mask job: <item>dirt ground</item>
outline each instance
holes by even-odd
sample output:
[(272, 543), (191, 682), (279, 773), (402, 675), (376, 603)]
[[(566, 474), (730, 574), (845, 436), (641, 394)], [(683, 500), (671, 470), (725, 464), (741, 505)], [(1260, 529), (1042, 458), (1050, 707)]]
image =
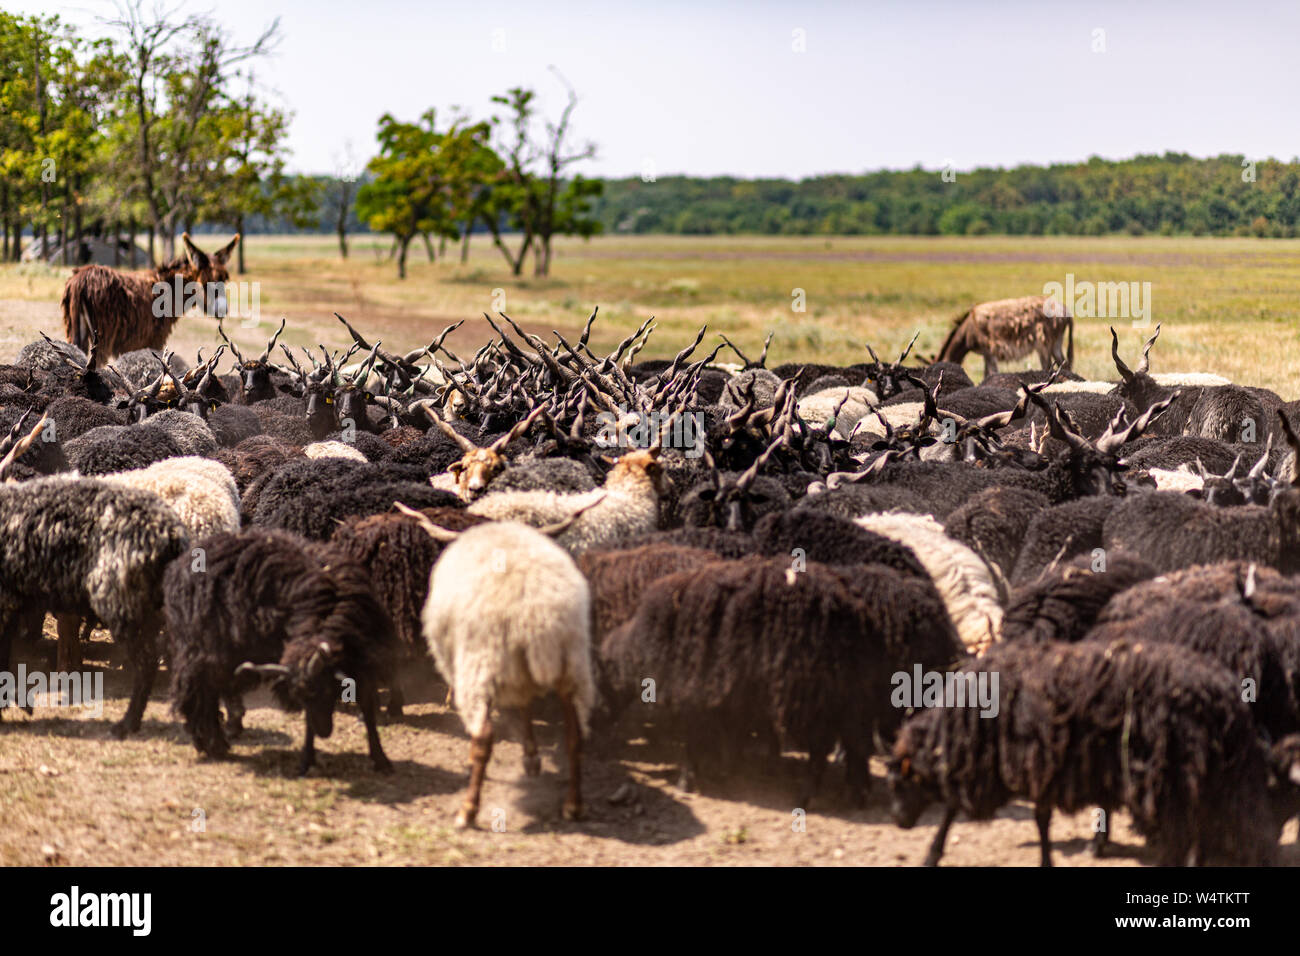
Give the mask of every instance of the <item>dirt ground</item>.
[[(117, 649), (99, 632), (87, 653), (87, 671), (104, 671), (105, 707), (101, 719), (72, 708), (37, 707), (31, 717), (9, 709), (0, 728), (0, 865), (834, 865), (911, 866), (921, 863), (939, 818), (933, 807), (910, 832), (892, 824), (886, 804), (882, 762), (873, 760), (873, 795), (867, 809), (853, 810), (843, 797), (841, 773), (833, 766), (798, 832), (792, 804), (807, 757), (788, 753), (775, 773), (766, 776), (760, 759), (734, 779), (703, 778), (698, 794), (677, 790), (676, 751), (629, 735), (593, 737), (582, 779), (588, 816), (572, 824), (558, 819), (566, 770), (560, 749), (562, 730), (550, 708), (541, 708), (537, 722), (544, 772), (536, 779), (523, 776), (517, 717), (505, 715), (489, 769), (478, 830), (457, 832), (451, 825), (466, 786), (467, 741), (458, 717), (439, 703), (444, 695), (434, 680), (416, 693), (402, 720), (383, 724), (380, 737), (396, 773), (379, 775), (369, 767), (362, 724), (352, 712), (337, 715), (333, 737), (320, 743), (318, 765), (304, 778), (292, 777), (302, 736), (301, 717), (276, 710), (265, 693), (250, 695), (245, 733), (226, 762), (200, 759), (167, 707), (165, 671), (160, 678), (140, 733), (123, 742), (110, 738), (107, 724), (123, 714), (129, 683)], [(957, 822), (950, 833), (943, 865), (1038, 865), (1037, 835), (1029, 806), (1014, 803), (988, 823)], [(1092, 813), (1053, 819), (1054, 862), (1059, 866), (1134, 866), (1150, 860), (1122, 812), (1113, 817), (1110, 857), (1097, 861), (1088, 852)], [(1295, 822), (1284, 831), (1281, 863), (1300, 865)], [(31, 668), (42, 667), (53, 643), (48, 639), (17, 654)]]

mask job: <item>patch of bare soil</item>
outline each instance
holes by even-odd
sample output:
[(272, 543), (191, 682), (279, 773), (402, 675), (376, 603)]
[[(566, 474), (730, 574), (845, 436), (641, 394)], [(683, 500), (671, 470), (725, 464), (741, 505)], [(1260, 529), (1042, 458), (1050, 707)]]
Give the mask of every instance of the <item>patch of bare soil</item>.
[[(524, 777), (517, 719), (500, 718), (477, 831), (456, 831), (451, 824), (466, 787), (467, 741), (458, 717), (442, 705), (444, 689), (433, 680), (415, 693), (403, 719), (380, 727), (384, 748), (396, 767), (393, 775), (376, 774), (368, 762), (362, 723), (352, 712), (337, 715), (334, 736), (320, 744), (318, 766), (305, 778), (292, 777), (302, 736), (301, 717), (276, 710), (263, 692), (250, 696), (245, 733), (226, 762), (200, 759), (168, 706), (163, 672), (140, 733), (123, 742), (110, 738), (107, 724), (124, 712), (129, 684), (118, 650), (99, 632), (88, 650), (87, 669), (104, 674), (105, 712), (99, 719), (70, 708), (37, 707), (31, 718), (11, 709), (0, 724), (0, 865), (290, 865), (405, 864), (586, 865), (916, 865), (922, 861), (940, 815), (932, 808), (912, 831), (899, 830), (888, 818), (881, 762), (873, 761), (873, 796), (867, 809), (852, 809), (841, 792), (842, 775), (832, 766), (799, 831), (793, 803), (806, 757), (791, 753), (767, 776), (759, 759), (740, 776), (702, 779), (700, 794), (678, 791), (675, 748), (651, 746), (633, 730), (622, 736), (594, 735), (582, 777), (588, 817), (572, 824), (558, 818), (566, 770), (558, 712), (541, 707), (537, 726), (544, 762), (540, 778)], [(1037, 835), (1029, 806), (1015, 803), (987, 823), (956, 822), (949, 836), (944, 865), (1038, 865)], [(1111, 856), (1098, 862), (1088, 853), (1092, 814), (1054, 818), (1055, 864), (1069, 866), (1130, 866), (1150, 861), (1123, 814), (1113, 816)], [(53, 644), (49, 639), (17, 650), (29, 668), (45, 666)], [(1300, 859), (1294, 822), (1285, 833), (1281, 863), (1296, 865)]]

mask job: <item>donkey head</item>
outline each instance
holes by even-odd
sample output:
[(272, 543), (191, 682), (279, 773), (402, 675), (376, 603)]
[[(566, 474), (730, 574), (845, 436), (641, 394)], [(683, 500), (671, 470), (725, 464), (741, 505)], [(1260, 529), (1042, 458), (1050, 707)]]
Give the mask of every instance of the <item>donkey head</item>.
[(194, 244), (189, 234), (185, 232), (182, 236), (186, 259), (185, 280), (196, 284), (207, 315), (221, 318), (227, 314), (227, 305), (225, 285), (229, 279), (227, 264), (228, 258), (242, 237), (238, 234), (227, 244), (212, 254), (205, 253)]

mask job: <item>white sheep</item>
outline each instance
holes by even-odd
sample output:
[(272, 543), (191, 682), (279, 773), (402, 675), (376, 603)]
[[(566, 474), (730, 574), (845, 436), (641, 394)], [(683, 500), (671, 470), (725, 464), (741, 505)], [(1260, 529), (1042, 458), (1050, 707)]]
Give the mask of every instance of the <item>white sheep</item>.
[(1147, 470), (1151, 478), (1155, 481), (1157, 490), (1179, 492), (1183, 493), (1201, 491), (1204, 486), (1204, 480), (1202, 476), (1192, 473), (1188, 465), (1184, 464), (1173, 470), (1151, 468)]
[(1112, 382), (1098, 381), (1065, 381), (1049, 384), (1042, 390), (1046, 394), (1078, 394), (1082, 393), (1101, 394), (1110, 394), (1115, 390), (1116, 384)]
[(941, 524), (930, 515), (891, 512), (870, 514), (854, 519), (857, 525), (902, 543), (913, 551), (932, 579), (947, 608), (952, 622), (965, 646), (975, 654), (999, 638), (1003, 612), (998, 600), (998, 592), (988, 565), (969, 547), (947, 536)]
[(607, 545), (617, 540), (651, 532), (657, 527), (660, 498), (668, 491), (657, 447), (628, 452), (618, 458), (601, 488), (581, 493), (562, 493), (532, 490), (489, 492), (468, 507), (468, 513), (498, 521), (514, 521), (537, 528), (555, 524), (577, 515), (577, 519), (557, 538), (559, 544), (575, 556), (587, 550)]
[(550, 690), (558, 693), (565, 717), (569, 780), (562, 811), (565, 820), (581, 816), (580, 775), (581, 749), (596, 696), (591, 668), (589, 587), (570, 555), (539, 530), (510, 521), (480, 525), (458, 534), (438, 529), (420, 515), (421, 525), (438, 540), (452, 540), (434, 565), (422, 614), (422, 630), (438, 669), (448, 681), (470, 739), (471, 776), (465, 802), (456, 819), (457, 827), (472, 826), (477, 818), (482, 784), (493, 743), (492, 707), (520, 708), (523, 717), (525, 773), (533, 777), (541, 771), (529, 713), (533, 701)]
[(363, 462), (369, 461), (355, 446), (343, 442), (331, 440), (314, 442), (304, 446), (303, 450), (306, 457), (314, 459), (329, 458), (340, 458)]
[(1149, 373), (1151, 378), (1155, 380), (1157, 384), (1168, 387), (1211, 387), (1229, 385), (1233, 384), (1230, 380), (1217, 374), (1200, 372), (1170, 372), (1166, 373)]
[(848, 438), (859, 420), (868, 415), (878, 400), (876, 395), (869, 387), (829, 387), (800, 399), (797, 405), (798, 415), (810, 424), (818, 425), (834, 416), (836, 420), (835, 431), (841, 438)]

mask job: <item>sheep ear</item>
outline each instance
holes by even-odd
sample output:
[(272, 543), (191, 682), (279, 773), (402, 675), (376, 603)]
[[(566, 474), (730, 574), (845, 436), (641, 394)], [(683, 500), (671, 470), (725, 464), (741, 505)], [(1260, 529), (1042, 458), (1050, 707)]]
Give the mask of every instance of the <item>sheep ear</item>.
[(1292, 764), (1287, 778), (1293, 783), (1300, 786), (1300, 761)]

